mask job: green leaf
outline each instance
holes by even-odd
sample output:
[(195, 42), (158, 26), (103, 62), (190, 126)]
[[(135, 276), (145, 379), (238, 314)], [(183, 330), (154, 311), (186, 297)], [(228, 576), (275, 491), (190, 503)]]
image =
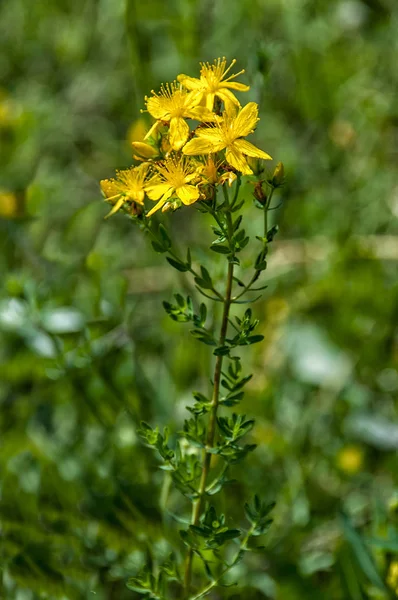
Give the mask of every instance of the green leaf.
[(212, 280), (210, 275), (207, 269), (202, 265), (201, 266), (201, 272), (202, 278), (206, 281), (211, 285), (212, 285)]
[(256, 335), (253, 335), (246, 338), (246, 343), (249, 344), (254, 344), (260, 342), (264, 340), (264, 336), (260, 334)]
[(225, 346), (225, 345), (216, 348), (213, 353), (216, 356), (225, 356), (229, 354), (230, 348), (229, 346)]
[(209, 284), (205, 279), (198, 277), (194, 277), (194, 280), (197, 285), (198, 286), (204, 289), (212, 289), (212, 287), (211, 283)]
[(163, 253), (167, 252), (167, 248), (164, 248), (162, 245), (155, 241), (152, 241), (152, 246), (155, 251), (155, 252), (159, 253)]
[(278, 225), (274, 225), (267, 233), (267, 240), (268, 242), (272, 242), (279, 229)]
[(256, 298), (245, 300), (232, 300), (231, 304), (232, 303), (237, 304), (251, 304), (255, 302), (263, 296), (261, 295), (259, 295), (255, 297)]
[(215, 535), (214, 538), (215, 543), (219, 546), (220, 546), (227, 542), (240, 536), (242, 532), (238, 529), (232, 529)]
[(210, 247), (211, 250), (217, 253), (226, 255), (231, 253), (231, 251), (227, 246), (219, 245), (215, 245)]
[(230, 210), (231, 213), (235, 212), (241, 209), (244, 204), (244, 200), (241, 201), (233, 206)]
[(207, 316), (207, 308), (205, 304), (203, 303), (200, 304), (199, 313), (200, 321), (203, 325), (205, 323)]
[(168, 250), (171, 246), (171, 240), (163, 224), (161, 223), (158, 230), (160, 234), (161, 239), (165, 248), (166, 246)]
[(216, 343), (211, 333), (204, 329), (192, 329), (194, 330), (190, 330), (191, 335), (196, 339), (208, 345), (214, 346), (217, 344)]
[(207, 298), (213, 301), (219, 302), (223, 302), (223, 299), (216, 296), (210, 296), (210, 295), (205, 293), (197, 284), (195, 287), (198, 291), (200, 293)]
[(377, 569), (373, 558), (360, 534), (354, 529), (348, 516), (341, 512), (340, 519), (345, 537), (352, 549), (360, 567), (371, 583), (376, 587), (382, 590), (386, 589)]
[[(184, 272), (189, 271), (189, 266), (181, 261), (178, 261), (170, 257), (166, 257), (166, 259), (169, 263), (172, 266), (177, 270), (181, 272)], [(168, 250), (163, 250), (163, 252), (167, 251)], [(153, 244), (155, 243), (154, 241)]]

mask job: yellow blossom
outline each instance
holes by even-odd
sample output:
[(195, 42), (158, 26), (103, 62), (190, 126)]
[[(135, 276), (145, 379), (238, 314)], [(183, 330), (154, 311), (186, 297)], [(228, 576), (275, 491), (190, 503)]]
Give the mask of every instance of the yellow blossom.
[(244, 70), (225, 78), (237, 60), (233, 59), (230, 65), (227, 69), (225, 56), (223, 58), (214, 60), (214, 64), (206, 63), (201, 63), (200, 79), (190, 77), (184, 74), (179, 75), (177, 79), (189, 90), (194, 90), (200, 92), (200, 101), (204, 103), (209, 110), (213, 110), (215, 97), (221, 100), (225, 106), (234, 105), (241, 106), (235, 95), (229, 90), (244, 91), (251, 89), (247, 85), (240, 83), (231, 80), (244, 73)]
[(201, 128), (197, 130), (196, 135), (197, 137), (188, 142), (183, 148), (183, 153), (187, 155), (196, 155), (214, 153), (226, 149), (226, 159), (228, 163), (238, 171), (244, 174), (251, 174), (253, 173), (246, 160), (245, 156), (267, 159), (272, 159), (269, 155), (256, 147), (242, 138), (253, 132), (258, 120), (258, 104), (251, 102), (237, 112), (225, 110), (221, 121), (215, 123), (214, 127)]
[(212, 185), (222, 184), (227, 181), (230, 187), (237, 178), (235, 173), (231, 171), (227, 171), (219, 175), (219, 171), (221, 164), (222, 166), (222, 161), (215, 161), (211, 154), (206, 157), (205, 161), (198, 166), (197, 171), (205, 178), (206, 182)]
[(190, 205), (199, 199), (199, 191), (197, 186), (193, 183), (198, 177), (195, 165), (183, 157), (178, 157), (174, 155), (167, 158), (164, 162), (157, 164), (157, 174), (147, 183), (146, 190), (148, 197), (155, 201), (159, 202), (151, 209), (147, 215), (149, 217), (155, 212), (165, 205), (171, 197), (177, 197), (184, 205)]
[(337, 464), (340, 469), (348, 475), (353, 475), (360, 471), (363, 466), (364, 458), (363, 451), (361, 447), (356, 445), (347, 445), (340, 450), (337, 456)]
[(112, 203), (113, 207), (106, 217), (107, 218), (116, 213), (122, 207), (125, 202), (133, 202), (136, 209), (135, 204), (143, 205), (145, 194), (145, 179), (147, 175), (149, 167), (149, 163), (145, 163), (139, 166), (117, 172), (116, 178), (108, 179), (100, 181), (100, 185), (107, 201)]
[(204, 107), (199, 106), (202, 97), (195, 91), (190, 92), (183, 88), (180, 84), (175, 82), (162, 86), (158, 94), (152, 91), (153, 96), (145, 98), (148, 112), (157, 120), (145, 137), (145, 140), (149, 138), (159, 126), (163, 122), (169, 123), (169, 139), (172, 150), (180, 150), (187, 140), (189, 135), (190, 129), (185, 119), (188, 118), (199, 120), (212, 121), (215, 119), (214, 115)]
[(16, 216), (18, 212), (18, 201), (16, 195), (12, 192), (5, 190), (0, 189), (0, 217), (11, 218)]
[(389, 568), (387, 578), (387, 583), (390, 588), (393, 589), (396, 594), (398, 594), (398, 562), (396, 561), (392, 561)]

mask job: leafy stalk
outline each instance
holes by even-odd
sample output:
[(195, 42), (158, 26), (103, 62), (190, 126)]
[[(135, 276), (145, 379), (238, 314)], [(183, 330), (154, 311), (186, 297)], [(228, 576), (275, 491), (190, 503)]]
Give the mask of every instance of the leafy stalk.
[[(206, 447), (203, 451), (203, 468), (198, 491), (198, 499), (193, 503), (192, 518), (192, 525), (197, 526), (202, 511), (203, 503), (211, 462), (211, 454), (208, 450), (213, 448), (215, 439), (217, 419), (217, 413), (219, 405), (220, 385), (224, 355), (220, 354), (216, 358), (213, 382), (213, 389), (206, 441)], [(220, 333), (218, 341), (218, 346), (223, 347), (225, 343), (228, 325), (231, 301), (234, 266), (233, 262), (229, 260), (228, 267), (225, 296), (223, 300), (223, 310)], [(190, 546), (187, 553), (185, 566), (184, 585), (187, 594), (189, 594), (192, 572), (193, 550)], [(231, 217), (229, 211), (227, 214), (229, 234), (231, 232)], [(226, 195), (226, 202), (228, 202), (228, 195)]]

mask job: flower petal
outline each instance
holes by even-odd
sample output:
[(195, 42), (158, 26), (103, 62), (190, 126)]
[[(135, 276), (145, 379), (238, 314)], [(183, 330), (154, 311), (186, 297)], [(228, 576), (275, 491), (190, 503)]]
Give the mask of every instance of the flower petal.
[(116, 184), (114, 180), (110, 179), (100, 180), (100, 186), (103, 193), (106, 197), (107, 198), (109, 198), (119, 194), (120, 193)]
[(176, 189), (176, 193), (178, 197), (185, 205), (189, 205), (195, 202), (199, 197), (199, 192), (196, 186), (190, 185), (183, 185)]
[(105, 216), (106, 220), (108, 218), (117, 212), (123, 205), (126, 199), (123, 195), (119, 199), (112, 208), (110, 212)]
[(184, 146), (182, 150), (183, 154), (188, 155), (194, 155), (207, 154), (215, 152), (222, 149), (226, 145), (223, 143), (217, 145), (210, 139), (200, 138), (198, 137), (191, 140)]
[(253, 173), (246, 161), (243, 155), (239, 150), (240, 149), (235, 148), (235, 145), (231, 145), (227, 150), (226, 155), (226, 159), (228, 163), (243, 174), (249, 175)]
[(163, 196), (168, 193), (168, 191), (173, 189), (169, 183), (158, 182), (157, 184), (156, 182), (152, 184), (150, 182), (145, 188), (146, 193), (151, 200), (157, 200)]
[(166, 192), (155, 206), (148, 212), (146, 216), (149, 217), (162, 207), (165, 204), (172, 194), (174, 188), (170, 188), (168, 192)]
[(170, 122), (169, 140), (173, 150), (180, 150), (185, 143), (189, 135), (189, 127), (185, 120), (181, 117), (173, 117)]
[(130, 195), (130, 196), (133, 200), (139, 204), (144, 204), (145, 193), (143, 189), (144, 188), (139, 188), (137, 185), (136, 189), (133, 189)]
[(236, 138), (244, 137), (251, 133), (255, 127), (258, 120), (258, 105), (254, 102), (250, 102), (241, 109), (236, 118), (233, 124), (233, 131)]
[(160, 122), (159, 121), (155, 121), (145, 136), (144, 139), (145, 140), (149, 139), (157, 130), (160, 124)]
[(168, 121), (171, 117), (169, 110), (169, 103), (167, 98), (163, 98), (159, 96), (153, 96), (148, 98), (146, 103), (148, 112), (155, 118)]
[(213, 122), (217, 121), (217, 116), (210, 110), (204, 106), (197, 106), (193, 108), (193, 109), (186, 113), (186, 116), (193, 119), (203, 122)]
[(213, 93), (207, 93), (206, 96), (206, 106), (209, 111), (212, 111), (214, 104), (214, 100), (215, 94)]
[(240, 105), (239, 101), (238, 100), (233, 93), (228, 90), (228, 89), (224, 88), (217, 91), (217, 96), (226, 104), (231, 103), (239, 107)]
[[(193, 108), (197, 106), (201, 102), (203, 95), (201, 90), (192, 90), (187, 93), (183, 92), (180, 92), (184, 111), (188, 111)], [(184, 115), (185, 117), (185, 112)]]
[(234, 147), (247, 156), (265, 159), (272, 160), (271, 156), (265, 152), (259, 149), (248, 141), (241, 139), (239, 139), (234, 142)]
[(220, 87), (225, 87), (236, 90), (237, 91), (248, 91), (250, 90), (250, 86), (240, 83), (232, 81), (225, 81), (227, 82), (222, 82), (220, 83)]
[(184, 74), (180, 74), (177, 78), (178, 82), (182, 84), (186, 89), (191, 90), (198, 90), (203, 88), (203, 84), (199, 79), (188, 76)]

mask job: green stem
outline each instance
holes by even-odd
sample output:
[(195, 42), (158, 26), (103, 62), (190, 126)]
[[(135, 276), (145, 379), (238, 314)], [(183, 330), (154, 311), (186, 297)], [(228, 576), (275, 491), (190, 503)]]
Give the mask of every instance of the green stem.
[[(191, 521), (192, 525), (197, 525), (202, 511), (208, 475), (209, 475), (211, 462), (211, 453), (209, 452), (214, 446), (214, 442), (216, 435), (217, 413), (219, 401), (221, 376), (223, 360), (223, 356), (219, 355), (216, 359), (216, 363), (214, 368), (213, 389), (206, 440), (206, 447), (203, 452), (203, 464), (202, 473), (199, 484), (198, 495), (198, 499), (193, 503), (192, 510), (192, 517)], [(227, 333), (232, 296), (232, 287), (234, 272), (234, 263), (229, 261), (228, 266), (227, 280), (221, 324), (220, 336), (218, 342), (218, 346), (224, 346)], [(189, 547), (185, 563), (184, 585), (186, 594), (188, 597), (191, 584), (192, 572), (193, 550)], [(226, 214), (227, 224), (227, 233), (230, 240), (232, 236), (232, 219), (229, 210)], [(228, 205), (229, 203), (228, 191), (223, 188), (225, 199)]]
[[(268, 198), (264, 205), (263, 209), (264, 229), (264, 233), (263, 237), (266, 238), (268, 231), (268, 212), (270, 204), (272, 199), (273, 193), (275, 188), (272, 187)], [(249, 291), (253, 283), (257, 280), (258, 276), (258, 271), (255, 272), (249, 282), (240, 293), (232, 298), (233, 302), (237, 300), (243, 296), (247, 291)]]
[(241, 550), (246, 550), (248, 541), (252, 535), (254, 529), (253, 525), (248, 532), (240, 545), (239, 549), (234, 558), (231, 564), (230, 564), (221, 572), (222, 573), (200, 592), (193, 597), (188, 600), (198, 600), (201, 598), (214, 588), (220, 581), (237, 563), (241, 554)]
[[(213, 390), (206, 442), (206, 447), (203, 453), (203, 467), (198, 491), (199, 497), (193, 504), (192, 517), (191, 521), (194, 526), (198, 524), (202, 509), (206, 490), (206, 486), (211, 464), (211, 453), (208, 451), (214, 447), (215, 436), (216, 432), (217, 412), (219, 404), (219, 394), (223, 360), (223, 356), (219, 355), (216, 359), (213, 382)], [(228, 266), (227, 280), (219, 342), (219, 346), (223, 346), (225, 342), (227, 331), (231, 301), (234, 265), (230, 262)], [(184, 585), (187, 598), (189, 596), (192, 572), (193, 552), (192, 548), (189, 548), (186, 559), (185, 566)]]
[(275, 188), (273, 187), (272, 187), (268, 198), (264, 206), (264, 238), (266, 238), (268, 231), (268, 212), (270, 204), (272, 199), (273, 193)]

